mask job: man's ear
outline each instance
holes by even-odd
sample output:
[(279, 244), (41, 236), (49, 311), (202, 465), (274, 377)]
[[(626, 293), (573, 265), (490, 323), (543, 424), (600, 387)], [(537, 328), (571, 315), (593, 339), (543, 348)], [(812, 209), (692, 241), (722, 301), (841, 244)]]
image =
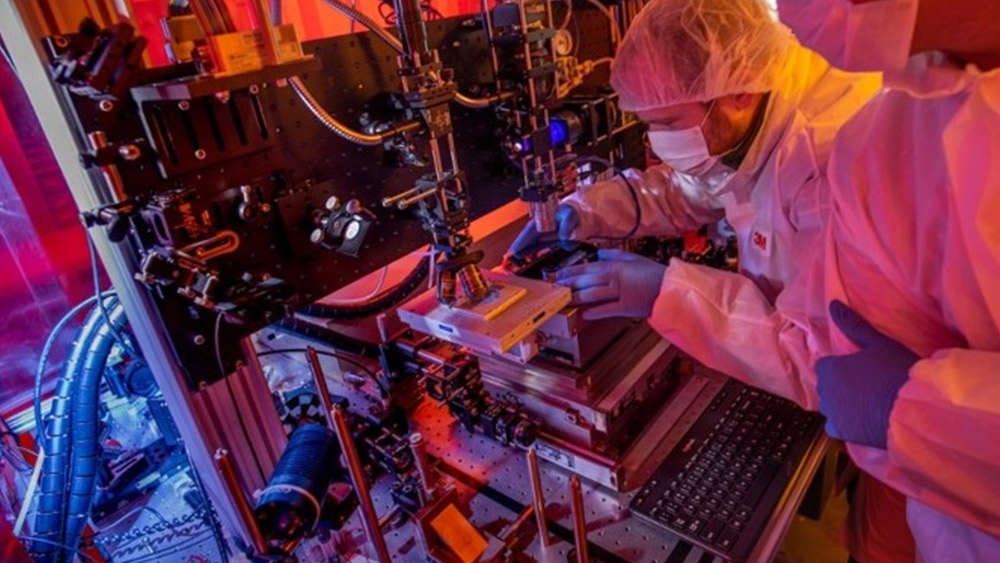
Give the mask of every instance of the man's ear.
[(719, 99), (719, 103), (728, 109), (736, 111), (742, 111), (754, 106), (761, 95), (759, 94), (753, 94), (746, 93), (742, 94), (736, 94), (724, 96)]

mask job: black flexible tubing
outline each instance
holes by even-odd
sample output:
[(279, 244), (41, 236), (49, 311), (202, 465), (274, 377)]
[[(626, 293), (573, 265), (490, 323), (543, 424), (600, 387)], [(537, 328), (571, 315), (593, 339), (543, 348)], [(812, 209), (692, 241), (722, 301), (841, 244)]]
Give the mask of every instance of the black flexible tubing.
[(430, 265), (430, 258), (425, 255), (401, 283), (382, 295), (362, 304), (352, 305), (327, 305), (320, 303), (314, 303), (302, 308), (298, 311), (305, 315), (332, 320), (355, 320), (370, 317), (383, 312), (398, 304), (422, 285), (427, 278)]

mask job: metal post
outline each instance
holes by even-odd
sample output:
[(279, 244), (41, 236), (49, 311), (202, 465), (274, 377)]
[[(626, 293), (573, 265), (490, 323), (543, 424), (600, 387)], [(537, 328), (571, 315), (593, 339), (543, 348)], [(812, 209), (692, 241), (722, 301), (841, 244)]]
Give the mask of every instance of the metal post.
[(507, 544), (517, 537), (521, 529), (525, 524), (535, 513), (534, 507), (530, 505), (523, 509), (516, 520), (509, 525), (499, 537), (499, 539)]
[(548, 529), (545, 514), (545, 506), (544, 493), (541, 484), (537, 453), (533, 445), (528, 451), (527, 456), (528, 466), (532, 489), (534, 513), (535, 513), (539, 536), (542, 548), (548, 548), (551, 544), (551, 540)]
[(414, 458), (414, 464), (419, 478), (420, 484), (426, 499), (431, 500), (436, 486), (436, 479), (432, 469), (429, 464), (421, 433), (412, 433), (409, 438), (410, 445)]
[(278, 34), (272, 21), (270, 8), (264, 0), (255, 0), (253, 3), (258, 18), (258, 22), (262, 28), (261, 32), (269, 59), (268, 64), (280, 64), (282, 61), (282, 56), (278, 39)]
[(333, 420), (330, 413), (333, 411), (333, 405), (323, 370), (321, 365), (320, 360), (315, 348), (309, 345), (306, 349), (306, 354), (308, 363), (321, 404), (327, 414), (328, 425), (331, 430), (335, 430)]
[(254, 512), (244, 494), (238, 480), (228, 452), (220, 447), (213, 456), (227, 490), (238, 510), (239, 515), (250, 534), (250, 538), (253, 546), (259, 555), (264, 555), (268, 553), (268, 548), (265, 540), (257, 524)]
[(589, 563), (588, 542), (587, 543), (585, 509), (583, 499), (581, 484), (578, 476), (573, 475), (570, 480), (572, 511), (574, 522), (574, 539), (578, 563)]
[(400, 37), (407, 55), (417, 61), (425, 57), (429, 51), (427, 31), (423, 18), (422, 8), (419, 0), (394, 0), (393, 3)]
[(391, 558), (383, 536), (376, 511), (369, 492), (361, 462), (341, 407), (337, 406), (332, 409), (331, 413), (337, 436), (340, 442), (343, 454), (346, 459), (351, 478), (362, 509), (362, 520), (367, 537), (374, 546), (380, 563), (391, 563)]

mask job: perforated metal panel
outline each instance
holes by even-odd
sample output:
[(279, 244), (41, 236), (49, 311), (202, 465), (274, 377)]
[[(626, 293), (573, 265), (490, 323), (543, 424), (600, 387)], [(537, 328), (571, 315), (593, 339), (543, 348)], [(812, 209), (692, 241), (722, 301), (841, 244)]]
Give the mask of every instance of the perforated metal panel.
[[(211, 226), (191, 235), (192, 242), (225, 228), (234, 231), (241, 239), (238, 250), (209, 262), (231, 280), (247, 274), (286, 281), (301, 305), (311, 302), (424, 245), (429, 240), (412, 212), (381, 208), (381, 198), (406, 191), (428, 168), (398, 167), (382, 147), (361, 147), (335, 136), (312, 116), (289, 87), (261, 84), (228, 91), (226, 95), (183, 101), (145, 101), (141, 113), (134, 102), (120, 102), (113, 112), (102, 111), (95, 100), (72, 97), (82, 134), (103, 130), (112, 144), (136, 142), (145, 156), (117, 164), (128, 196), (142, 198), (178, 190), (192, 190), (196, 217), (211, 217)], [(333, 116), (358, 129), (361, 114), (379, 115), (387, 94), (400, 89), (395, 53), (369, 32), (309, 42), (304, 49), (318, 59), (323, 69), (300, 74), (316, 98)], [(459, 164), (466, 174), (473, 219), (515, 198), (522, 177), (497, 147), (493, 109), (473, 110), (454, 106), (453, 112)], [(156, 296), (163, 319), (192, 385), (217, 380), (220, 374), (212, 347), (215, 314), (192, 305), (168, 288)], [(431, 45), (439, 47), (443, 65), (454, 69), (460, 89), (475, 94), (493, 80), (484, 33), (475, 17), (458, 17), (428, 23)], [(322, 249), (308, 242), (310, 209), (318, 208), (329, 194), (343, 200), (356, 199), (376, 217), (356, 258)], [(579, 10), (579, 56), (604, 56), (610, 52), (606, 21), (594, 10)], [(219, 347), (227, 372), (237, 358), (235, 340), (262, 327), (265, 322), (223, 327)], [(243, 185), (250, 186), (261, 200), (273, 203), (271, 212), (247, 222), (236, 217)], [(640, 131), (624, 134), (626, 164), (641, 164), (644, 156)], [(596, 71), (580, 91), (593, 91), (606, 85), (607, 68)], [(162, 81), (184, 70), (180, 67), (156, 70), (146, 77), (147, 82)], [(282, 195), (306, 188), (306, 196), (290, 198)], [(153, 155), (152, 146), (158, 147), (159, 163)], [(418, 152), (429, 153), (417, 140)]]

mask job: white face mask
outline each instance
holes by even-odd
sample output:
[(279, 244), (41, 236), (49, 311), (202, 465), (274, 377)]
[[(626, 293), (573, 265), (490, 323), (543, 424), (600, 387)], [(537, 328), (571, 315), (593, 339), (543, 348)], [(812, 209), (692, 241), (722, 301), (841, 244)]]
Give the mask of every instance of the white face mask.
[(878, 0), (861, 4), (854, 4), (849, 0), (777, 0), (780, 19), (789, 26), (804, 45), (820, 53), (833, 65), (850, 71), (890, 71), (901, 70), (907, 65), (916, 21), (918, 0)]
[(711, 156), (702, 128), (709, 114), (714, 107), (714, 100), (700, 124), (692, 127), (680, 130), (649, 130), (648, 135), (651, 148), (658, 158), (677, 172), (697, 176), (705, 174), (714, 168), (722, 155)]

